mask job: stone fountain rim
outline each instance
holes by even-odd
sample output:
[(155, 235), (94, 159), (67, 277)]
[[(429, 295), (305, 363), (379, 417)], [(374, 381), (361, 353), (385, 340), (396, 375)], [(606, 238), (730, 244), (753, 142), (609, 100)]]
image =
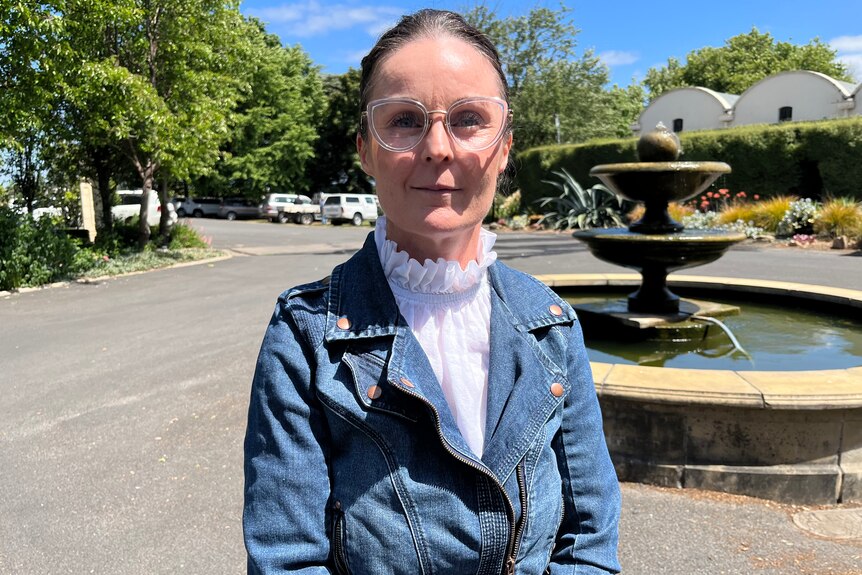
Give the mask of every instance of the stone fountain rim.
[(673, 161), (669, 162), (638, 162), (603, 164), (594, 166), (590, 171), (590, 175), (611, 175), (625, 173), (705, 173), (722, 174), (731, 172), (731, 168), (727, 163), (712, 161)]
[[(642, 366), (591, 362), (597, 395), (653, 403), (712, 405), (733, 408), (792, 410), (852, 409), (862, 407), (862, 365), (845, 369), (794, 371), (709, 370)], [(808, 284), (755, 279), (671, 274), (668, 278), (669, 286), (699, 288), (778, 295), (824, 302), (862, 309), (862, 291)], [(629, 287), (639, 285), (642, 276), (635, 273), (609, 273), (605, 274), (548, 274), (535, 277), (552, 288), (603, 286)]]

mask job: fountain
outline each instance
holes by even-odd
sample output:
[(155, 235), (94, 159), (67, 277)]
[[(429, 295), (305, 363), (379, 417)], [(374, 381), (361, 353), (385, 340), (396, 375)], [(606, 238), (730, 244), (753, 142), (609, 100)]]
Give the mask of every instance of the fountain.
[[(701, 488), (797, 503), (831, 503), (862, 500), (862, 366), (784, 371), (681, 369), (592, 361), (593, 374), (602, 409), (608, 445), (620, 479), (668, 486)], [(590, 334), (600, 328), (618, 340), (642, 339), (683, 352), (689, 345), (709, 346), (708, 328), (723, 325), (717, 318), (740, 312), (738, 306), (679, 297), (669, 288), (724, 294), (721, 299), (749, 301), (754, 293), (794, 307), (829, 306), (840, 314), (857, 315), (862, 308), (862, 292), (740, 278), (707, 278), (669, 273), (715, 261), (745, 235), (719, 230), (688, 230), (670, 218), (667, 208), (669, 201), (681, 202), (700, 193), (731, 167), (721, 162), (679, 162), (679, 139), (661, 126), (638, 142), (639, 162), (596, 166), (591, 172), (616, 193), (645, 205), (644, 216), (628, 228), (588, 230), (573, 233), (597, 258), (639, 271), (640, 285), (634, 274), (592, 274), (539, 277), (564, 296), (584, 287), (604, 292), (634, 285), (639, 288), (626, 298), (607, 297), (573, 303), (589, 343)]]

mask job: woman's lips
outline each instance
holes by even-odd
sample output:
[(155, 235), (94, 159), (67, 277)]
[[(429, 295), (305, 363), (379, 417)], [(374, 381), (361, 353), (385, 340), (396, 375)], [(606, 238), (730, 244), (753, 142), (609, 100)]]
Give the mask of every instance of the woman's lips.
[(429, 185), (425, 186), (419, 185), (421, 186), (413, 186), (414, 189), (422, 191), (439, 192), (449, 192), (458, 191), (459, 188), (449, 186), (439, 185)]

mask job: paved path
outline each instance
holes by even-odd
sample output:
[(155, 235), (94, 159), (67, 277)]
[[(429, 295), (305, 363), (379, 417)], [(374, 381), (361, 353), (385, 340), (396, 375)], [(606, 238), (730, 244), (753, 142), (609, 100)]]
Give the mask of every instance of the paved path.
[[(361, 243), (368, 229), (279, 226), (209, 220), (197, 223), (214, 237), (214, 245), (233, 250), (237, 256), (222, 262), (0, 297), (0, 574), (237, 574), (245, 572), (240, 527), (242, 476), (241, 444), (253, 360), (277, 294), (288, 286), (322, 277)], [(862, 575), (859, 507), (799, 508), (735, 496), (625, 484), (620, 553), (625, 573), (636, 575), (687, 574)], [(850, 254), (742, 246), (718, 262), (699, 268), (697, 274), (773, 278), (854, 288), (862, 286), (862, 258)], [(501, 234), (496, 248), (502, 260), (531, 273), (621, 271), (596, 260), (566, 236), (543, 234)]]

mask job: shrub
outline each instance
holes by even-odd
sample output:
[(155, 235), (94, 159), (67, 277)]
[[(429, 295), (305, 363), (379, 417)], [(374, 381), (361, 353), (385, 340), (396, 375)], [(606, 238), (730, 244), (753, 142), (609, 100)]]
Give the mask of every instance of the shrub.
[(816, 218), (820, 205), (809, 198), (802, 199), (793, 201), (782, 219), (779, 223), (777, 232), (779, 235), (788, 236), (796, 234), (803, 234), (807, 235), (813, 233), (813, 224)]
[(0, 289), (5, 290), (48, 283), (67, 277), (75, 272), (77, 246), (76, 241), (65, 234), (61, 220), (45, 217), (35, 220), (29, 215), (20, 215), (5, 207), (0, 207)]
[(729, 224), (738, 221), (754, 221), (759, 207), (755, 204), (733, 204), (718, 212), (717, 222), (720, 224)]
[(210, 247), (208, 239), (201, 236), (198, 230), (192, 226), (185, 223), (179, 223), (174, 225), (170, 233), (170, 241), (167, 248), (174, 250), (190, 248), (205, 249)]
[(813, 225), (814, 231), (818, 234), (832, 237), (841, 236), (858, 236), (862, 227), (862, 205), (858, 204), (849, 198), (836, 198), (825, 203), (819, 211)]
[(556, 196), (549, 196), (537, 200), (541, 207), (553, 205), (555, 211), (549, 212), (539, 221), (540, 225), (557, 229), (608, 227), (614, 225), (623, 226), (620, 213), (621, 205), (619, 198), (605, 187), (599, 184), (587, 189), (582, 188), (578, 183), (565, 169), (554, 173), (561, 181), (543, 180), (561, 192)]
[(758, 203), (754, 214), (751, 219), (757, 225), (763, 228), (770, 233), (777, 233), (779, 225), (786, 213), (790, 208), (792, 203), (796, 198), (783, 195), (769, 198)]

